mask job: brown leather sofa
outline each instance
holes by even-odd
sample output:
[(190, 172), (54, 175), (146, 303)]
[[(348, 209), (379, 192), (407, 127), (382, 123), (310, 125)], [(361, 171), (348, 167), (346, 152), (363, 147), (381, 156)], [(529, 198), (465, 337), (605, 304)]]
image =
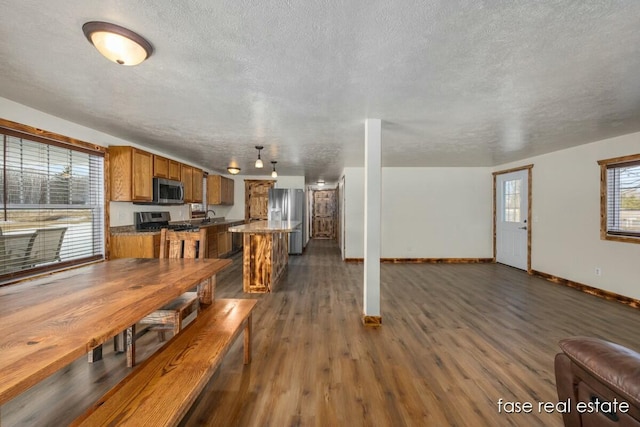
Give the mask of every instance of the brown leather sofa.
[(559, 401), (566, 402), (570, 400), (569, 411), (562, 413), (565, 427), (615, 427), (640, 426), (640, 354), (622, 346), (596, 338), (584, 337), (571, 337), (560, 341), (559, 345), (563, 352), (555, 356), (555, 374)]

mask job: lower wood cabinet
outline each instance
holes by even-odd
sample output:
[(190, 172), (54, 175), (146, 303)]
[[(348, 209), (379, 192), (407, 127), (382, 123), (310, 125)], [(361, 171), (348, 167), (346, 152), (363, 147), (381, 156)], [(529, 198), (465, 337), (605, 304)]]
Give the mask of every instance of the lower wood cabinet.
[[(109, 246), (109, 259), (124, 258), (158, 258), (160, 247), (160, 235), (147, 233), (130, 233), (126, 234), (111, 234)], [(234, 225), (243, 224), (243, 221), (231, 223), (207, 226), (207, 241), (206, 258), (223, 258), (229, 256), (242, 248), (242, 239), (236, 239), (236, 244), (234, 245), (234, 233), (229, 232), (228, 228)], [(240, 234), (235, 237), (243, 237)]]
[(218, 244), (217, 227), (213, 226), (209, 226), (211, 227), (206, 227), (207, 233), (207, 258), (217, 258), (218, 252)]
[(109, 255), (110, 259), (123, 258), (158, 258), (160, 247), (160, 234), (149, 234), (137, 233), (135, 234), (112, 234), (110, 238), (110, 251)]
[(229, 225), (219, 225), (217, 233), (218, 239), (218, 257), (223, 257), (228, 255), (232, 250), (232, 242), (231, 233), (228, 231)]

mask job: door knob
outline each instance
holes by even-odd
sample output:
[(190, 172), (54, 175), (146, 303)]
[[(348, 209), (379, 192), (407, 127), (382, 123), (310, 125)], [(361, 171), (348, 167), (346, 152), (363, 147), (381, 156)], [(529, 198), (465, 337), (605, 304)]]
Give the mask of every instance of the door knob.
[(519, 229), (526, 230), (527, 230), (527, 226), (522, 226), (524, 227), (519, 227)]

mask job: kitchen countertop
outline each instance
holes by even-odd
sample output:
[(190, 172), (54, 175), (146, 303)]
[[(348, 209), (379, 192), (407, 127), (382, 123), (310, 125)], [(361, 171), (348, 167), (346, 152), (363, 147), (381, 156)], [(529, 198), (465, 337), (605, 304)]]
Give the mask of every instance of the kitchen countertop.
[(230, 227), (227, 231), (241, 233), (266, 233), (289, 232), (294, 230), (301, 225), (301, 221), (257, 221), (247, 224)]
[[(185, 224), (196, 225), (202, 228), (221, 225), (227, 225), (244, 224), (244, 219), (230, 219), (218, 220), (206, 223), (202, 223), (202, 219), (191, 219), (193, 220), (177, 221), (171, 221), (170, 224)], [(159, 235), (161, 231), (136, 231), (134, 225), (129, 225), (127, 226), (118, 226), (109, 228), (112, 235)]]

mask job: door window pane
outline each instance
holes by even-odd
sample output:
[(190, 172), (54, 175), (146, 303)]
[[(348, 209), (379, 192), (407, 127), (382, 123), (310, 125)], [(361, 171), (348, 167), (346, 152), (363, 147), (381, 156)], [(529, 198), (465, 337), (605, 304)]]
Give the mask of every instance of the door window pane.
[(512, 180), (504, 181), (503, 188), (503, 222), (521, 222), (521, 192), (522, 180), (518, 179)]

